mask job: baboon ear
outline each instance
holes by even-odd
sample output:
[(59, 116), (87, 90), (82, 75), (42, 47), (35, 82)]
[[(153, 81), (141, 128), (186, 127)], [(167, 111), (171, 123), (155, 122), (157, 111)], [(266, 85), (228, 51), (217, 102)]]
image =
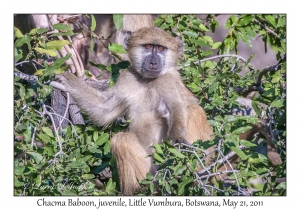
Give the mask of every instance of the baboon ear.
[(178, 43), (178, 49), (177, 50), (179, 54), (182, 54), (183, 52), (183, 42), (181, 36), (177, 36), (176, 39), (176, 40)]
[(127, 31), (125, 34), (123, 45), (124, 49), (127, 50), (128, 50), (129, 41), (130, 37), (131, 39), (132, 33), (131, 31)]

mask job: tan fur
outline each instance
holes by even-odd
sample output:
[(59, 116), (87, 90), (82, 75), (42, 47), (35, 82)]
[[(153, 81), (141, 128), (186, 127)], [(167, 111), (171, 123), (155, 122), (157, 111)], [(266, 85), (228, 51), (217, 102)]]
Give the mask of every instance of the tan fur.
[(145, 178), (146, 174), (151, 170), (152, 160), (151, 156), (147, 158), (148, 154), (145, 149), (140, 143), (138, 139), (135, 134), (129, 132), (125, 133), (124, 132), (120, 132), (111, 139), (111, 143), (112, 153), (116, 159), (117, 162), (118, 174), (120, 178), (120, 182), (121, 190), (123, 195), (132, 195), (133, 193), (142, 190), (137, 180), (141, 180)]
[(169, 34), (163, 30), (159, 28), (155, 27), (150, 27), (152, 28), (146, 27), (148, 28), (141, 28), (137, 33), (133, 33), (131, 38), (130, 41), (130, 46), (129, 51), (132, 47), (136, 47), (139, 46), (143, 44), (147, 44), (151, 43), (152, 44), (164, 46), (173, 51), (177, 51), (179, 47), (178, 42)]
[(208, 124), (205, 112), (204, 112), (203, 108), (197, 105), (190, 105), (188, 108), (189, 117), (188, 118), (188, 127), (187, 140), (190, 144), (197, 140), (201, 139), (202, 141), (206, 141), (212, 139), (213, 131), (212, 132), (212, 127)]

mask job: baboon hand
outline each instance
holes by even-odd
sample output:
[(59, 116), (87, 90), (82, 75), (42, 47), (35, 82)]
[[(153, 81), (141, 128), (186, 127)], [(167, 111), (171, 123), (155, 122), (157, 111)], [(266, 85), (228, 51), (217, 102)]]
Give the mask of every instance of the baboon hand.
[(183, 144), (181, 143), (185, 144), (190, 145), (189, 141), (188, 143), (187, 140), (179, 138), (180, 139), (175, 139), (173, 140), (172, 138), (173, 144)]
[(169, 135), (174, 144), (178, 144), (176, 143), (182, 144), (182, 143), (190, 145), (186, 139), (185, 136), (186, 136), (186, 132), (185, 129), (182, 129), (174, 128), (170, 131), (170, 135)]
[(269, 160), (272, 164), (274, 166), (278, 166), (282, 164), (282, 160), (281, 159), (280, 154), (276, 153), (278, 152), (272, 151), (268, 151), (268, 154), (267, 155)]
[(78, 87), (79, 78), (78, 78), (74, 75), (68, 72), (66, 72), (62, 74), (55, 75), (55, 81), (51, 81), (50, 85), (55, 88), (59, 89), (65, 92), (69, 92), (75, 88)]

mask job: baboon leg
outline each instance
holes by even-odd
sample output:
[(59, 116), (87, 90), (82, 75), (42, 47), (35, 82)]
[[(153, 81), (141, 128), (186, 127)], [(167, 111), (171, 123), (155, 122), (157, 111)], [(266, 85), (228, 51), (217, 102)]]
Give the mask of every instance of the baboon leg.
[(212, 139), (213, 130), (212, 129), (211, 125), (208, 123), (206, 115), (202, 107), (198, 105), (194, 104), (188, 106), (188, 129), (187, 142), (192, 143), (199, 139), (203, 140), (201, 141), (206, 141)]
[(135, 134), (128, 132), (120, 132), (114, 136), (111, 140), (111, 145), (112, 153), (116, 159), (118, 172), (120, 183), (121, 191), (123, 195), (132, 195), (136, 192), (141, 191), (142, 189), (137, 180), (141, 180), (145, 178), (147, 173), (151, 171), (152, 162), (152, 158), (145, 156), (149, 155), (147, 151), (140, 143), (138, 139)]

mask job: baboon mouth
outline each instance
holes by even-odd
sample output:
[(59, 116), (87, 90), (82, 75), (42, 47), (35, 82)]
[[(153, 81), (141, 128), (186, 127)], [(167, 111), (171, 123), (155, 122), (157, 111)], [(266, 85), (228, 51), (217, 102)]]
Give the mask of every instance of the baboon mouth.
[(159, 76), (161, 71), (156, 69), (146, 69), (145, 71), (144, 69), (144, 74), (150, 77), (158, 77)]

